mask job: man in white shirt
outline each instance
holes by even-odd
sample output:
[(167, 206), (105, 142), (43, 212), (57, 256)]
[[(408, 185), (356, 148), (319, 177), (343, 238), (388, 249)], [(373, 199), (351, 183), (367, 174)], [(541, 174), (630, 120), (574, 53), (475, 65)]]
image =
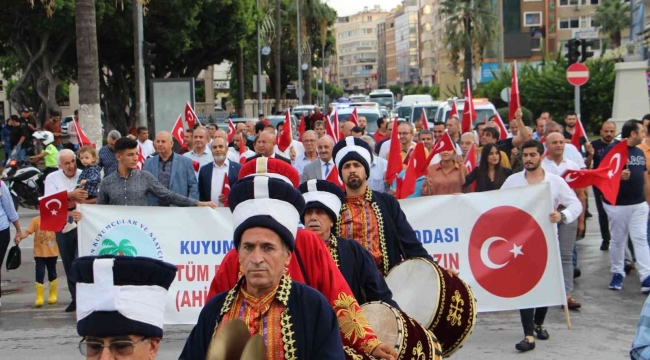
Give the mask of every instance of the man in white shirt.
[(182, 155), (188, 157), (198, 164), (197, 167), (195, 163), (194, 169), (196, 174), (198, 180), (198, 176), (199, 168), (202, 166), (212, 162), (213, 158), (211, 152), (207, 147), (208, 137), (208, 132), (206, 128), (202, 126), (198, 126), (193, 132), (193, 140), (194, 146), (193, 150)]
[[(541, 166), (544, 149), (543, 144), (535, 140), (529, 140), (522, 145), (523, 159), (525, 171), (510, 175), (500, 189), (508, 189), (546, 182), (550, 184), (553, 207), (550, 211), (549, 217), (550, 223), (557, 223), (569, 224), (575, 221), (580, 215), (582, 211), (582, 206), (575, 194), (568, 186), (563, 178), (545, 171)], [(534, 333), (536, 333), (539, 340), (547, 340), (550, 334), (542, 327), (548, 308), (546, 307), (534, 309), (524, 309), (520, 310), (521, 321), (524, 328), (525, 337), (520, 343), (516, 344), (516, 349), (523, 352), (533, 350), (535, 346)], [(560, 206), (565, 208), (558, 212)]]
[[(563, 157), (571, 160), (574, 162), (582, 169), (586, 168), (586, 164), (584, 159), (582, 155), (578, 149), (573, 145), (571, 143), (567, 143), (564, 149)], [(547, 140), (550, 133), (558, 133), (563, 134), (563, 127), (559, 124), (553, 121), (546, 122), (545, 131), (545, 136)]]
[(239, 134), (233, 138), (233, 146), (228, 148), (228, 159), (233, 162), (240, 163), (240, 158), (243, 156), (244, 160), (250, 157), (255, 156), (255, 153), (246, 146), (246, 138), (247, 137), (243, 136), (244, 142), (243, 147), (244, 145), (244, 151), (241, 156), (239, 148), (240, 144), (240, 139)]
[(148, 129), (145, 127), (138, 127), (137, 130), (138, 143), (141, 147), (143, 156), (145, 159), (155, 153), (153, 141), (148, 138)]
[[(387, 161), (375, 155), (373, 150), (371, 154), (372, 160), (370, 167), (370, 175), (367, 182), (368, 185), (372, 190), (380, 192), (386, 192), (387, 190), (385, 179), (385, 175), (387, 168)], [(360, 137), (369, 145), (371, 149), (375, 149), (375, 141), (373, 137), (369, 135), (364, 135)]]
[(308, 130), (303, 133), (302, 139), (302, 143), (304, 148), (304, 152), (297, 155), (294, 166), (300, 175), (302, 176), (303, 171), (305, 166), (313, 162), (318, 158), (317, 145), (316, 146), (317, 139), (317, 135), (315, 131), (311, 130)]
[[(585, 188), (573, 189), (581, 203), (583, 210), (578, 219), (568, 224), (558, 223), (558, 234), (560, 249), (567, 301), (568, 309), (578, 309), (582, 305), (576, 301), (573, 296), (574, 288), (574, 274), (575, 270), (573, 265), (575, 244), (577, 235), (584, 231)], [(548, 150), (548, 154), (542, 161), (542, 167), (545, 172), (559, 176), (562, 176), (566, 170), (580, 170), (579, 166), (571, 160), (563, 157), (565, 145), (565, 137), (560, 133), (551, 133), (546, 139), (546, 143)]]
[(217, 137), (213, 141), (212, 152), (214, 161), (212, 164), (211, 193), (211, 201), (218, 205), (220, 207), (224, 207), (225, 200), (222, 191), (225, 177), (228, 173), (229, 164), (229, 160), (226, 155), (227, 143), (223, 140)]
[(317, 146), (319, 158), (311, 163), (305, 166), (301, 178), (301, 183), (303, 183), (313, 179), (322, 180), (327, 179), (327, 175), (333, 170), (335, 165), (332, 156), (334, 145), (333, 139), (329, 135), (325, 135), (317, 140)]
[[(82, 171), (77, 169), (75, 153), (68, 149), (62, 149), (57, 156), (57, 161), (59, 165), (59, 170), (51, 173), (47, 176), (44, 182), (45, 187), (43, 195), (48, 196), (63, 191), (67, 191), (68, 195), (68, 209), (60, 209), (64, 211), (73, 209), (77, 203), (94, 203), (97, 199), (87, 200), (88, 195), (87, 191), (77, 187), (78, 178)], [(71, 272), (72, 264), (77, 256), (78, 250), (77, 246), (78, 242), (76, 226), (69, 226), (66, 224), (65, 232), (56, 232), (56, 239), (66, 275), (68, 288), (72, 298), (72, 301), (65, 311), (71, 312), (76, 310), (76, 285)], [(79, 220), (82, 216), (75, 210), (69, 213), (75, 220)]]

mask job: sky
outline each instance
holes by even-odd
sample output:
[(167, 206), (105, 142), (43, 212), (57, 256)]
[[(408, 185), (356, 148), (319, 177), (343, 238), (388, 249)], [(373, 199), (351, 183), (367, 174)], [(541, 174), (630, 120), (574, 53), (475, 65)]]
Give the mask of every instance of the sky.
[(374, 5), (379, 4), (383, 10), (388, 11), (395, 7), (399, 4), (401, 4), (401, 0), (322, 0), (337, 11), (338, 16), (347, 16), (363, 11), (365, 5), (370, 9), (374, 8)]

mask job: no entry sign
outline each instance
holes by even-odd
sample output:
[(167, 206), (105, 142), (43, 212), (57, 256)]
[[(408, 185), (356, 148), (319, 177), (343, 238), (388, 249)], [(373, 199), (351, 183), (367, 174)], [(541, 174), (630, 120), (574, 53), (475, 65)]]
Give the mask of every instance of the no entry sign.
[(567, 74), (566, 76), (569, 83), (574, 86), (581, 86), (587, 83), (589, 76), (589, 71), (586, 65), (580, 63), (576, 63), (569, 66), (567, 70)]

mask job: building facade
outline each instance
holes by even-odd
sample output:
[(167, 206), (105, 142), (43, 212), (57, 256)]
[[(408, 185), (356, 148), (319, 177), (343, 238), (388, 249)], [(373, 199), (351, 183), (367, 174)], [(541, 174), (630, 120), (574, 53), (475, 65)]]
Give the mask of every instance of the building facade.
[(377, 82), (378, 88), (385, 88), (387, 85), (387, 70), (386, 47), (386, 22), (384, 18), (377, 26), (378, 48), (378, 57), (377, 78)]
[(397, 62), (397, 75), (399, 83), (407, 85), (419, 83), (419, 25), (418, 14), (419, 10), (416, 0), (403, 1), (402, 9), (397, 12), (395, 16), (395, 43)]
[(338, 18), (334, 26), (337, 38), (337, 85), (349, 94), (370, 90), (377, 88), (378, 48), (377, 25), (386, 18), (387, 12), (381, 10), (378, 4), (371, 10), (366, 8), (361, 12), (354, 15)]
[(435, 22), (435, 18), (433, 10), (434, 0), (420, 0), (419, 17), (419, 35), (420, 39), (419, 56), (420, 80), (424, 86), (432, 86), (435, 82), (436, 55), (434, 51), (434, 38), (433, 27)]
[(386, 18), (385, 22), (386, 26), (386, 53), (387, 75), (387, 85), (395, 85), (398, 83), (397, 66), (396, 44), (395, 39), (395, 10), (393, 10)]

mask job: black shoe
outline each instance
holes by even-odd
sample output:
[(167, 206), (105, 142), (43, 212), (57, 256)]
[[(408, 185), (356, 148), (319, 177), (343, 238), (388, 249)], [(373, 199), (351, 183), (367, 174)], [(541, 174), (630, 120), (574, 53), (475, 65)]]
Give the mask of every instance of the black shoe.
[(516, 349), (523, 352), (529, 351), (535, 349), (535, 342), (528, 342), (530, 341), (526, 338), (524, 338), (521, 342), (515, 345)]
[(603, 240), (600, 247), (600, 250), (604, 251), (608, 251), (609, 249), (609, 240)]
[(74, 299), (65, 310), (65, 312), (75, 312), (76, 310), (76, 303)]
[(590, 218), (594, 216), (588, 211), (585, 213), (585, 217), (588, 218)]
[(537, 338), (541, 340), (547, 340), (551, 337), (550, 336), (545, 328), (544, 328), (540, 325), (541, 326), (536, 326), (534, 330), (537, 335)]
[(627, 260), (625, 260), (624, 270), (626, 274), (626, 275), (630, 275), (629, 274), (635, 267), (634, 263), (631, 262)]
[(574, 268), (573, 277), (575, 279), (580, 277), (581, 275), (581, 270), (578, 268)]

